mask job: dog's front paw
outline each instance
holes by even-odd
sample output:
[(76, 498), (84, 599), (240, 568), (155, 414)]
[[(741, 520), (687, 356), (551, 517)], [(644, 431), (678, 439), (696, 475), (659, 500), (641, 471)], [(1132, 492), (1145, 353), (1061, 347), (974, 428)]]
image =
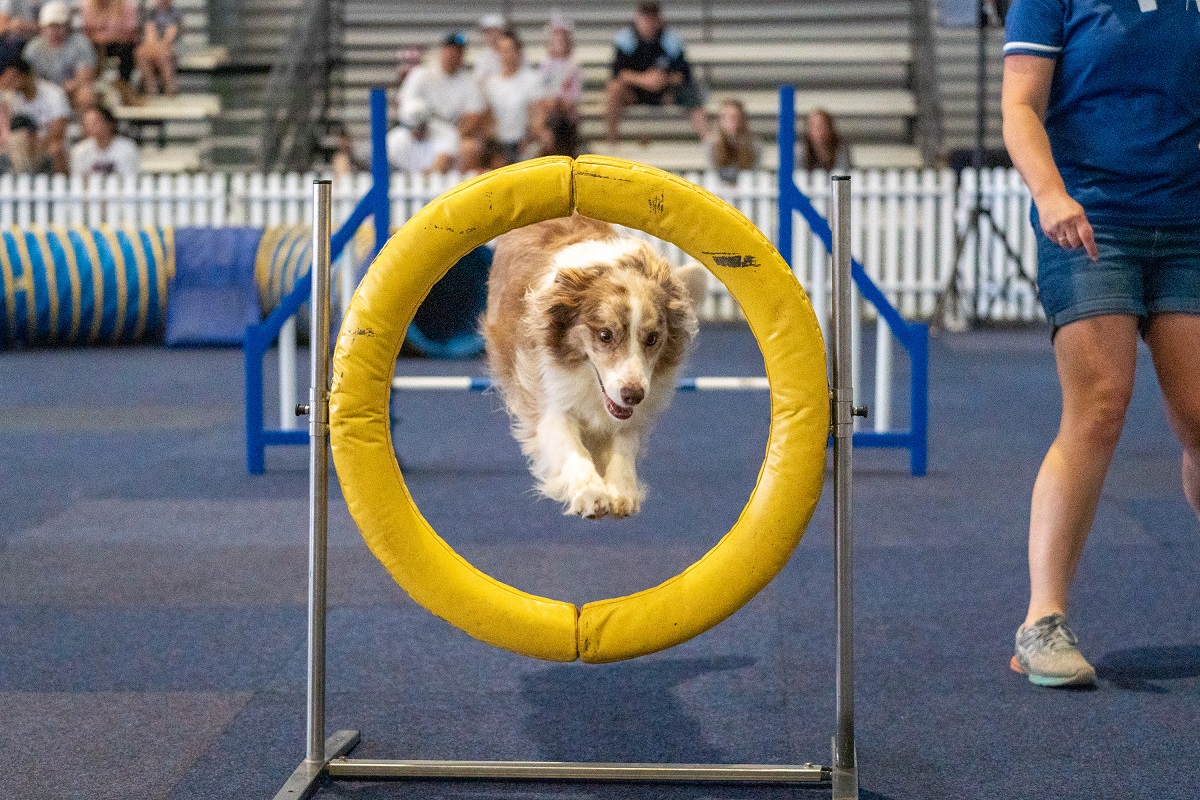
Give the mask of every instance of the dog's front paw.
[(642, 510), (642, 499), (646, 493), (637, 485), (637, 481), (627, 482), (617, 482), (609, 481), (608, 486), (608, 511), (614, 518), (621, 519), (634, 516), (637, 512)]
[(612, 510), (608, 489), (602, 480), (597, 477), (573, 486), (569, 494), (567, 507), (565, 513), (591, 519), (599, 519), (609, 514)]
[(609, 487), (610, 505), (610, 513), (615, 519), (620, 519), (637, 514), (640, 510), (643, 493), (635, 483), (632, 487), (616, 486), (610, 483)]

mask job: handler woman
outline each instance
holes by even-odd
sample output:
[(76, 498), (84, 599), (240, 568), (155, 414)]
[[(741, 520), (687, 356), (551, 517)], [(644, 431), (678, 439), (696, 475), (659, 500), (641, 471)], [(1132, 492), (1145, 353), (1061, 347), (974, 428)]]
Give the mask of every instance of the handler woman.
[(1037, 685), (1093, 684), (1096, 672), (1081, 654), (1066, 618), (1068, 596), (1132, 394), (1138, 335), (1148, 344), (1172, 427), (1183, 445), (1182, 480), (1185, 499), (1200, 515), (1200, 83), (1195, 70), (1200, 47), (1200, 10), (1196, 0), (1016, 0), (1007, 15), (1002, 103), (1004, 143), (1034, 198), (1032, 218), (1038, 239), (1039, 296), (1050, 324), (1062, 393), (1061, 424), (1033, 486), (1029, 535), (1030, 599), (1026, 619), (1018, 631), (1011, 666)]

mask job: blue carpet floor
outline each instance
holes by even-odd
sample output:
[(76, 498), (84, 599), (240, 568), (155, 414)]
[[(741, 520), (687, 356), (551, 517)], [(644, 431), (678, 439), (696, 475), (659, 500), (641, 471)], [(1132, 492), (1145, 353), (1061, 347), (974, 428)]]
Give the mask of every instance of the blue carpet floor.
[[(2, 797), (189, 800), (272, 798), (304, 755), (308, 476), (304, 448), (272, 448), (264, 477), (245, 473), (240, 351), (125, 348), (0, 353), (0, 749), (6, 764)], [(913, 479), (900, 451), (856, 451), (858, 753), (864, 798), (1200, 798), (1200, 536), (1178, 486), (1179, 449), (1169, 432), (1145, 350), (1132, 409), (1079, 575), (1072, 620), (1101, 677), (1095, 691), (1038, 690), (1006, 668), (1026, 592), (1025, 541), (1030, 486), (1056, 425), (1058, 390), (1045, 330), (952, 333), (932, 342), (930, 474)], [(733, 618), (678, 649), (607, 667), (530, 661), (478, 643), (414, 605), (362, 544), (335, 485), (331, 490), (328, 728), (363, 731), (355, 756), (519, 760), (828, 763), (833, 714), (832, 497), (828, 489), (792, 561), (772, 584)], [(642, 470), (651, 492), (642, 514), (624, 522), (569, 520), (530, 493), (531, 481), (494, 396), (438, 393), (396, 398), (394, 436), (409, 488), (433, 527), (477, 566), (526, 590), (579, 603), (651, 586), (693, 562), (730, 527), (754, 484), (766, 441), (767, 399), (747, 394), (680, 395), (656, 432)], [(817, 798), (829, 788), (324, 781), (318, 798)], [(740, 326), (706, 326), (690, 374), (761, 374), (761, 357)], [(403, 361), (408, 372), (479, 372), (483, 365)]]

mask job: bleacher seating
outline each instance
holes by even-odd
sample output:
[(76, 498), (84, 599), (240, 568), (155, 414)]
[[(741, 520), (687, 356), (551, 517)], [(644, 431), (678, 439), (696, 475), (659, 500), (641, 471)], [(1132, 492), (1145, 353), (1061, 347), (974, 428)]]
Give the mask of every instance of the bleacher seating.
[[(206, 0), (174, 0), (183, 17), (183, 29), (179, 44), (179, 80), (182, 91), (176, 97), (152, 96), (141, 106), (122, 105), (112, 83), (115, 77), (115, 65), (106, 63), (100, 77), (101, 92), (125, 131), (141, 143), (141, 170), (148, 173), (197, 171), (208, 166), (208, 144), (214, 121), (221, 109), (221, 97), (212, 90), (212, 73), (230, 62), (228, 47), (210, 44), (208, 38), (208, 12)], [(73, 142), (83, 136), (77, 122), (69, 126), (68, 135)]]
[(200, 170), (202, 165), (201, 150), (198, 145), (186, 144), (174, 144), (161, 147), (155, 146), (141, 148), (140, 171), (144, 173), (168, 173), (195, 172)]
[[(765, 143), (766, 166), (774, 165), (775, 88), (783, 82), (798, 86), (798, 110), (818, 104), (833, 110), (852, 144), (855, 162), (862, 165), (919, 164), (915, 128), (920, 106), (913, 87), (914, 57), (910, 43), (911, 0), (853, 3), (848, 0), (667, 0), (663, 9), (670, 25), (688, 40), (689, 56), (715, 102), (732, 94), (748, 102), (753, 132)], [(561, 10), (576, 22), (577, 57), (583, 62), (586, 84), (583, 133), (591, 149), (602, 150), (602, 94), (614, 31), (630, 21), (634, 3), (604, 4), (588, 0), (522, 0), (516, 3), (367, 0), (343, 0), (343, 67), (339, 70), (332, 114), (357, 136), (367, 135), (367, 88), (393, 81), (396, 50), (415, 45), (430, 48), (450, 29), (466, 30), (477, 40), (475, 27), (481, 14), (508, 7), (533, 59), (542, 56), (543, 26), (552, 10)], [(265, 71), (286, 42), (290, 25), (303, 7), (301, 0), (241, 0), (235, 41), (210, 42), (208, 27), (212, 0), (175, 0), (185, 17), (180, 64), (184, 94), (220, 96), (219, 113), (196, 114), (196, 103), (183, 101), (177, 113), (161, 106), (153, 111), (165, 120), (146, 132), (147, 151), (164, 142), (164, 152), (144, 154), (143, 163), (172, 170), (254, 168)], [(938, 28), (936, 48), (937, 78), (946, 149), (973, 142), (975, 113), (975, 30)], [(682, 169), (699, 164), (702, 153), (683, 114), (669, 110), (630, 109), (622, 128), (624, 151), (643, 154), (645, 160)], [(987, 51), (994, 70), (988, 98), (988, 145), (998, 147), (999, 30), (989, 30)], [(152, 112), (120, 112), (132, 126), (148, 124), (132, 120)]]
[[(667, 170), (681, 172), (702, 170), (706, 168), (706, 159), (703, 145), (699, 142), (667, 141), (651, 141), (644, 144), (625, 140), (612, 148), (602, 141), (595, 141), (590, 149), (594, 153), (629, 159)], [(923, 165), (919, 152), (914, 148), (902, 145), (882, 145), (858, 144), (851, 147), (852, 162), (858, 168), (893, 167), (919, 167)], [(778, 149), (775, 144), (768, 144), (763, 148), (760, 166), (764, 169), (776, 170), (779, 162)]]
[[(834, 113), (844, 134), (869, 158), (893, 159), (906, 165), (919, 161), (914, 140), (916, 105), (910, 80), (912, 55), (908, 35), (909, 2), (833, 3), (823, 0), (760, 3), (680, 0), (663, 4), (668, 24), (687, 39), (689, 59), (709, 91), (709, 110), (714, 112), (721, 98), (732, 95), (745, 101), (754, 133), (765, 143), (773, 142), (777, 128), (777, 86), (786, 82), (798, 86), (797, 111), (821, 105)], [(346, 0), (342, 103), (335, 113), (357, 137), (368, 135), (368, 88), (393, 81), (397, 49), (417, 45), (436, 51), (434, 45), (448, 29), (464, 29), (473, 35), (480, 15), (495, 10), (496, 3), (394, 3), (389, 0)], [(603, 87), (609, 73), (612, 35), (632, 19), (633, 3), (601, 4), (585, 0), (533, 0), (516, 4), (512, 20), (527, 44), (527, 57), (535, 61), (543, 57), (543, 28), (552, 10), (559, 9), (576, 22), (576, 56), (584, 67), (585, 85), (581, 132), (590, 150), (600, 150), (603, 131)], [(704, 156), (684, 115), (673, 109), (632, 107), (622, 123), (623, 149), (653, 155), (656, 163), (702, 168)]]
[[(687, 39), (690, 57), (714, 100), (732, 94), (751, 100), (753, 132), (768, 144), (775, 138), (774, 89), (783, 82), (798, 86), (800, 103), (810, 97), (835, 110), (844, 133), (853, 142), (856, 164), (917, 163), (916, 114), (926, 114), (917, 101), (910, 38), (913, 14), (912, 0), (879, 0), (870, 4), (836, 0), (668, 0), (662, 5), (669, 24)], [(599, 111), (613, 33), (632, 19), (633, 1), (607, 5), (589, 0), (535, 0), (444, 3), (440, 0), (343, 0), (343, 67), (338, 71), (332, 118), (345, 121), (355, 136), (367, 135), (367, 88), (393, 81), (396, 51), (411, 46), (433, 47), (448, 29), (466, 29), (477, 42), (476, 23), (482, 14), (508, 8), (534, 60), (542, 54), (543, 27), (552, 10), (561, 10), (576, 22), (577, 55), (584, 64), (586, 87), (584, 135), (593, 140), (601, 133)], [(217, 91), (222, 96), (221, 114), (212, 122), (167, 124), (167, 143), (198, 147), (206, 169), (243, 169), (255, 167), (263, 76), (246, 73), (267, 68), (285, 44), (293, 20), (304, 9), (302, 0), (242, 0), (236, 38), (224, 53), (213, 52), (205, 29), (208, 0), (176, 0), (185, 13), (184, 61), (186, 91)], [(937, 81), (947, 147), (969, 144), (974, 135), (974, 30), (938, 28), (936, 41)], [(663, 154), (662, 163), (693, 163), (699, 151), (683, 114), (633, 111), (622, 129), (631, 150), (649, 135), (648, 153)], [(994, 69), (989, 100), (989, 144), (998, 144), (999, 30), (991, 30), (988, 47)]]
[(228, 47), (217, 45), (185, 44), (181, 49), (179, 55), (178, 68), (180, 72), (212, 72), (230, 63), (230, 55)]

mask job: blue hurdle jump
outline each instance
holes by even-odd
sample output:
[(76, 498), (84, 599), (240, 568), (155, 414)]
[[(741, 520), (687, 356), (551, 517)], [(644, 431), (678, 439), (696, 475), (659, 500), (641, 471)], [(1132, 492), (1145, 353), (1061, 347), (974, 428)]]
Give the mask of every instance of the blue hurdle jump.
[[(910, 409), (910, 425), (908, 430), (888, 431), (858, 431), (853, 434), (853, 445), (857, 447), (886, 448), (901, 448), (910, 450), (910, 467), (912, 475), (925, 475), (927, 466), (928, 420), (928, 353), (929, 333), (928, 324), (905, 321), (867, 274), (858, 259), (852, 259), (852, 277), (860, 292), (877, 310), (879, 317), (908, 352), (911, 366)], [(832, 233), (829, 225), (795, 184), (795, 89), (791, 85), (780, 88), (778, 139), (779, 159), (778, 182), (778, 249), (788, 263), (792, 264), (793, 240), (793, 212), (799, 212), (805, 219), (814, 234), (819, 237), (828, 251), (832, 253)]]

